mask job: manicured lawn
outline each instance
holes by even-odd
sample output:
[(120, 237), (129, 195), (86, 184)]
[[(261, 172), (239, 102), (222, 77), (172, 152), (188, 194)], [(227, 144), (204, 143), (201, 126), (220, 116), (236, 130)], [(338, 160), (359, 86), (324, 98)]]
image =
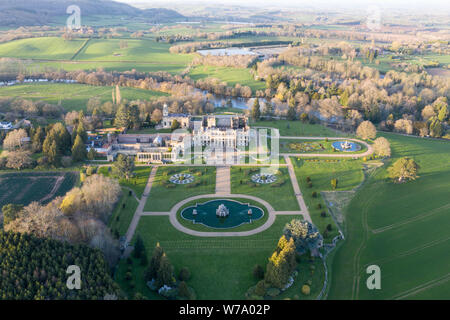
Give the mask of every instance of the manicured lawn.
[[(353, 199), (346, 211), (347, 239), (336, 253), (332, 263), (332, 280), (329, 299), (390, 299), (394, 298), (409, 299), (447, 299), (450, 287), (450, 282), (442, 280), (448, 276), (450, 241), (450, 233), (448, 227), (450, 220), (449, 192), (450, 188), (450, 142), (440, 141), (389, 134), (383, 134), (391, 143), (393, 159), (373, 174)], [(388, 178), (387, 169), (394, 161), (403, 156), (410, 156), (420, 165), (419, 173), (420, 177), (415, 181), (396, 185)], [(365, 285), (367, 277), (366, 266), (377, 264), (381, 270), (382, 290), (368, 290)], [(359, 278), (359, 288), (352, 285)]]
[(125, 187), (127, 187), (133, 190), (136, 194), (138, 198), (141, 198), (148, 181), (149, 176), (152, 168), (150, 167), (135, 167), (134, 172), (135, 176), (132, 178), (128, 180), (123, 179), (119, 180), (120, 184)]
[[(81, 84), (49, 83), (35, 83), (33, 84), (24, 84), (0, 88), (0, 97), (19, 97), (36, 101), (41, 100), (53, 104), (59, 104), (60, 101), (62, 106), (66, 111), (79, 110), (86, 110), (87, 103), (90, 98), (98, 97), (102, 103), (112, 100), (112, 87), (106, 86), (93, 86)], [(140, 99), (143, 100), (149, 100), (164, 96), (168, 95), (161, 92), (134, 88), (122, 87), (121, 92), (122, 98), (131, 101)]]
[[(215, 193), (215, 188), (216, 172), (215, 167), (159, 167), (148, 199), (146, 205), (145, 203), (144, 211), (169, 211), (174, 205), (182, 200), (196, 195), (205, 194), (211, 194)], [(172, 175), (178, 174), (176, 173), (188, 173), (193, 175), (195, 179), (192, 184), (182, 185), (175, 185), (168, 181)], [(196, 182), (200, 183), (198, 186), (193, 186)], [(167, 182), (167, 186), (163, 185)]]
[[(276, 211), (299, 211), (300, 209), (294, 193), (288, 171), (287, 167), (280, 167), (277, 176), (277, 181), (272, 184), (254, 184), (251, 180), (251, 176), (260, 172), (261, 167), (245, 167), (233, 166), (231, 169), (231, 192), (235, 194), (245, 194), (255, 196), (265, 200), (271, 204)], [(274, 185), (283, 181), (285, 182), (280, 186), (275, 187)]]
[(177, 214), (177, 218), (180, 223), (184, 226), (190, 229), (198, 231), (207, 232), (238, 232), (251, 230), (256, 228), (262, 225), (267, 221), (268, 217), (268, 213), (265, 207), (261, 204), (257, 202), (250, 199), (240, 198), (225, 198), (228, 199), (238, 201), (244, 204), (249, 204), (261, 208), (264, 212), (264, 216), (257, 220), (251, 223), (247, 223), (233, 228), (223, 229), (218, 229), (210, 228), (202, 224), (193, 224), (192, 222), (185, 219), (181, 216), (181, 211), (185, 208), (197, 204), (201, 204), (206, 202), (224, 198), (207, 198), (203, 199), (192, 201), (181, 207)]
[(122, 196), (118, 202), (108, 222), (108, 225), (111, 229), (114, 234), (116, 229), (120, 236), (125, 235), (131, 222), (138, 205), (138, 203), (134, 197), (129, 195), (128, 190), (123, 188), (122, 191)]
[(312, 124), (304, 123), (300, 121), (278, 120), (270, 120), (268, 121), (263, 121), (251, 122), (249, 126), (262, 127), (271, 127), (279, 129), (281, 136), (305, 136), (332, 137), (336, 137), (345, 136), (342, 132), (334, 130), (318, 124)]
[(265, 81), (260, 81), (254, 80), (253, 75), (251, 74), (249, 69), (245, 68), (220, 67), (212, 66), (196, 66), (190, 71), (189, 76), (194, 80), (202, 79), (207, 78), (216, 78), (221, 80), (225, 82), (230, 86), (234, 86), (238, 83), (244, 86), (249, 86), (252, 90), (254, 94), (256, 90), (265, 90)]
[[(149, 259), (157, 242), (159, 242), (174, 266), (176, 275), (182, 267), (187, 267), (191, 272), (191, 278), (187, 284), (194, 288), (198, 299), (245, 299), (245, 292), (252, 286), (257, 283), (252, 274), (253, 267), (258, 263), (265, 268), (268, 258), (275, 248), (284, 225), (297, 216), (279, 216), (272, 227), (265, 231), (256, 235), (247, 237), (218, 237), (204, 238), (191, 236), (177, 231), (170, 223), (168, 217), (142, 217), (136, 231), (143, 238)], [(135, 260), (132, 269), (135, 288), (131, 288), (124, 278), (128, 266), (125, 260), (121, 260), (115, 278), (124, 290), (132, 297), (137, 292), (141, 292), (150, 299), (159, 298), (146, 287), (143, 278), (144, 268)], [(293, 287), (278, 298), (292, 298), (296, 295), (303, 297), (295, 283)], [(321, 289), (321, 281), (317, 280), (317, 286), (312, 286), (311, 298), (315, 297)], [(304, 278), (309, 276), (298, 275), (303, 285)], [(323, 272), (318, 265), (316, 273)], [(313, 276), (313, 284), (316, 282)]]
[[(339, 181), (336, 191), (340, 191), (349, 190), (356, 187), (363, 181), (364, 177), (362, 169), (362, 160), (338, 159), (301, 159), (293, 157), (291, 158), (300, 188), (314, 224), (317, 226), (323, 236), (328, 223), (332, 225), (332, 230), (323, 241), (330, 242), (338, 233), (336, 226), (326, 207), (326, 204), (319, 192), (326, 191), (332, 191), (331, 179), (335, 178)], [(310, 188), (306, 178), (311, 178), (312, 187)], [(327, 213), (326, 217), (321, 216), (322, 211)], [(312, 192), (316, 192), (317, 197), (313, 197)], [(317, 208), (320, 203), (321, 208)]]

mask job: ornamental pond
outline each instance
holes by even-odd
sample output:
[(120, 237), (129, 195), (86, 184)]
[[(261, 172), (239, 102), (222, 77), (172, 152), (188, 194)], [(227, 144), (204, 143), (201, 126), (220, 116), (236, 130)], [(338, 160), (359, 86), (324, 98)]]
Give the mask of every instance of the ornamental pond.
[(196, 224), (202, 224), (208, 227), (216, 229), (225, 229), (232, 228), (261, 219), (264, 215), (264, 210), (258, 207), (245, 203), (234, 200), (226, 199), (217, 199), (202, 203), (198, 203), (192, 206), (185, 208), (181, 211), (181, 216), (183, 219), (191, 221)]

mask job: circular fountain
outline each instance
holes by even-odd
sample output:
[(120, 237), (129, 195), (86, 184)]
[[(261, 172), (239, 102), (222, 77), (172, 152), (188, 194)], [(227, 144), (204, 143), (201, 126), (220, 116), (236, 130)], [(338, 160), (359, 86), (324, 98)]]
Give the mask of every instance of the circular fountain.
[(332, 143), (332, 147), (336, 150), (346, 152), (350, 152), (357, 151), (361, 150), (361, 146), (359, 144), (346, 140), (344, 141), (337, 141)]

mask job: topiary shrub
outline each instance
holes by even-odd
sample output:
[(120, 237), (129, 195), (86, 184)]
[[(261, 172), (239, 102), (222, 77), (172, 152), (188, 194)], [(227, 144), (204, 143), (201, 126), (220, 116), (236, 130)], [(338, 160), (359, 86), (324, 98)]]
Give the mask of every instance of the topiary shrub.
[(186, 281), (190, 279), (191, 275), (191, 274), (188, 268), (187, 267), (183, 267), (183, 269), (182, 267), (179, 273), (179, 277), (180, 281)]
[(271, 297), (275, 297), (279, 295), (281, 291), (277, 288), (269, 288), (268, 290), (267, 288), (266, 294)]
[(324, 218), (327, 217), (327, 213), (324, 211), (322, 211), (320, 215), (322, 215), (320, 216)]
[(306, 296), (310, 295), (310, 286), (306, 284), (302, 286), (301, 290), (302, 294)]
[(262, 266), (260, 265), (255, 265), (253, 269), (253, 274), (254, 278), (259, 279), (263, 279), (264, 277), (264, 270)]
[(313, 198), (317, 198), (317, 193), (318, 192), (314, 191), (313, 190), (312, 195)]
[(322, 207), (321, 203), (318, 203), (317, 205), (317, 209), (321, 209)]

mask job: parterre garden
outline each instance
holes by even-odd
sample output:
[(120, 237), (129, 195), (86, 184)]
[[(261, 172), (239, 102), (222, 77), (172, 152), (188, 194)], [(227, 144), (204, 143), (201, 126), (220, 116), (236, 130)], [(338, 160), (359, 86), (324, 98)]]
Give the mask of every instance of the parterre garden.
[(299, 211), (300, 209), (293, 190), (287, 167), (280, 167), (276, 169), (277, 171), (275, 174), (277, 178), (275, 182), (268, 184), (259, 184), (251, 180), (252, 175), (260, 173), (262, 167), (234, 166), (231, 169), (231, 192), (235, 194), (243, 194), (255, 196), (265, 200), (271, 204), (276, 211)]
[[(205, 194), (211, 194), (215, 193), (215, 189), (216, 171), (215, 167), (158, 167), (155, 179), (153, 183), (151, 191), (146, 204), (145, 203), (144, 211), (169, 211), (174, 205), (182, 200), (196, 195)], [(172, 176), (181, 173), (186, 173), (194, 176), (194, 181), (191, 183), (183, 185), (171, 183), (169, 180)]]

